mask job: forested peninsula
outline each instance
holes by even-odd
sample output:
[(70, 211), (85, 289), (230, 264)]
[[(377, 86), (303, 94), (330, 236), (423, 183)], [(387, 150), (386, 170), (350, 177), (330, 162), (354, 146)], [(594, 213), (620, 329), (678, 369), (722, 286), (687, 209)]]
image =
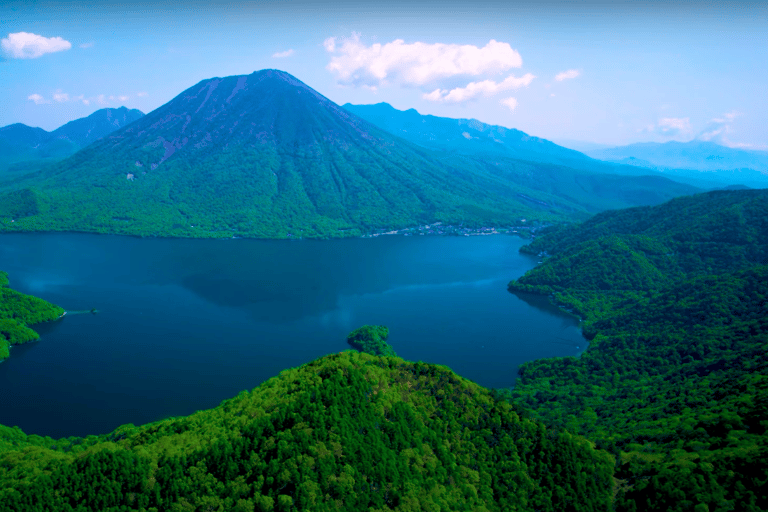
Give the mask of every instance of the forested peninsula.
[(511, 291), (549, 295), (554, 302), (581, 315), (590, 346), (583, 356), (540, 360), (523, 365), (511, 400), (551, 427), (585, 436), (617, 457), (616, 476), (622, 484), (615, 503), (617, 510), (711, 510), (768, 510), (768, 320), (768, 190), (719, 191), (675, 199), (663, 205), (602, 213), (575, 227), (560, 228), (526, 246), (523, 251), (548, 256), (543, 263), (508, 285)]
[(39, 334), (29, 327), (38, 323), (54, 320), (61, 317), (65, 312), (61, 307), (51, 304), (39, 298), (21, 293), (10, 288), (7, 273), (0, 271), (0, 361), (9, 357), (9, 346), (21, 344), (39, 339)]

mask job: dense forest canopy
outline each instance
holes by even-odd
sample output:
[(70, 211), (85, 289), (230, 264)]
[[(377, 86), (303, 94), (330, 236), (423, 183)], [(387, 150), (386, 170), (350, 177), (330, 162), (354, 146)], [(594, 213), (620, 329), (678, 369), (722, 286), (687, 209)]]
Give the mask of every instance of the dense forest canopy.
[(244, 392), (213, 409), (140, 427), (126, 425), (107, 435), (55, 440), (24, 435), (18, 429), (0, 428), (0, 511), (69, 510), (127, 511), (194, 510), (246, 511), (261, 510), (437, 511), (442, 510), (493, 511), (526, 510), (549, 511), (608, 510), (611, 497), (613, 457), (580, 438), (548, 429), (538, 422), (520, 417), (506, 401), (443, 367), (347, 351), (281, 373), (252, 391)]
[(660, 206), (602, 213), (579, 225), (557, 229), (525, 246), (524, 251), (548, 256), (543, 263), (509, 285), (511, 291), (549, 295), (557, 303), (580, 314), (591, 347), (581, 357), (540, 360), (523, 365), (511, 399), (554, 428), (563, 428), (588, 437), (617, 456), (617, 476), (623, 483), (616, 502), (618, 510), (766, 510), (768, 500), (768, 338), (768, 190), (715, 192), (677, 199)]
[(387, 343), (389, 334), (389, 330), (386, 326), (372, 325), (366, 325), (357, 329), (348, 335), (347, 342), (355, 348), (363, 352), (373, 355), (396, 356), (394, 349)]

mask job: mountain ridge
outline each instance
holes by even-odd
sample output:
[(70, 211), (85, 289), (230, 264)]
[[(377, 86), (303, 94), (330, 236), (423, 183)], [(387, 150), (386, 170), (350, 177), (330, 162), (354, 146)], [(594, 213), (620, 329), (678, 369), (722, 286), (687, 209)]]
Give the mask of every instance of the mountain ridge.
[(637, 204), (631, 193), (635, 189), (642, 205), (698, 190), (659, 178), (650, 188), (645, 179), (622, 178), (623, 196), (610, 193), (616, 177), (499, 157), (483, 161), (424, 148), (393, 135), (347, 111), (291, 75), (278, 70), (261, 70), (248, 75), (210, 78), (197, 83), (149, 114), (97, 141), (67, 159), (12, 183), (0, 183), (0, 217), (6, 230), (69, 230), (150, 236), (223, 237), (240, 236), (278, 238), (353, 236), (381, 229), (396, 229), (434, 222), (469, 226), (514, 224), (525, 218), (543, 222), (583, 218), (597, 211)]
[(70, 156), (95, 140), (103, 137), (143, 116), (141, 111), (124, 107), (99, 109), (88, 116), (71, 121), (50, 132), (40, 128), (27, 126), (21, 123), (16, 123), (0, 128), (0, 171), (28, 171)]

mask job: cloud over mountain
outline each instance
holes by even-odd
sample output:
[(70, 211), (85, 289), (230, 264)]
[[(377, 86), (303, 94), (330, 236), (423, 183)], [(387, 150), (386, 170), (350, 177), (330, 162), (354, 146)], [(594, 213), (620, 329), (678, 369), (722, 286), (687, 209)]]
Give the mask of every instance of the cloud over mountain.
[(45, 54), (68, 50), (72, 47), (71, 43), (60, 37), (55, 37), (49, 38), (32, 33), (22, 32), (7, 34), (9, 36), (0, 40), (0, 46), (4, 55), (9, 58), (20, 59), (25, 59), (38, 58)]
[(468, 45), (417, 42), (409, 44), (400, 39), (382, 45), (378, 43), (368, 46), (360, 40), (360, 34), (353, 32), (352, 37), (338, 41), (333, 37), (326, 39), (324, 45), (326, 51), (332, 55), (330, 63), (326, 67), (336, 78), (339, 83), (347, 85), (377, 87), (387, 84), (395, 84), (418, 87), (456, 76), (477, 76), (488, 73), (498, 73), (522, 66), (522, 57), (509, 44), (492, 40), (483, 47)]
[(444, 89), (436, 89), (428, 94), (424, 94), (422, 98), (432, 101), (437, 101), (451, 103), (459, 103), (467, 101), (481, 95), (486, 96), (490, 96), (503, 91), (515, 89), (529, 85), (535, 77), (532, 73), (528, 73), (522, 77), (517, 78), (513, 75), (511, 75), (501, 82), (496, 82), (492, 80), (486, 80), (479, 82), (471, 82), (465, 87), (461, 87), (455, 88), (449, 91)]

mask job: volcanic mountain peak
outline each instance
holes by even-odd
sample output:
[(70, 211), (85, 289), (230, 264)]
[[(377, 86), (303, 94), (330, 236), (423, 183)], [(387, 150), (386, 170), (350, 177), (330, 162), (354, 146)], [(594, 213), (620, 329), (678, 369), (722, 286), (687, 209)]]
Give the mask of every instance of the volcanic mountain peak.
[[(162, 155), (152, 151), (152, 161), (144, 162), (153, 170), (175, 154), (195, 158), (216, 150), (228, 151), (233, 145), (249, 148), (271, 146), (275, 148), (314, 148), (323, 142), (338, 146), (361, 142), (359, 137), (387, 146), (381, 132), (371, 125), (346, 111), (299, 80), (284, 71), (269, 69), (245, 75), (212, 78), (204, 80), (184, 91), (169, 102), (151, 113), (132, 126), (111, 135), (109, 144), (113, 146), (127, 143), (132, 146), (146, 149), (164, 147)], [(136, 155), (136, 160), (141, 161), (141, 155)]]

